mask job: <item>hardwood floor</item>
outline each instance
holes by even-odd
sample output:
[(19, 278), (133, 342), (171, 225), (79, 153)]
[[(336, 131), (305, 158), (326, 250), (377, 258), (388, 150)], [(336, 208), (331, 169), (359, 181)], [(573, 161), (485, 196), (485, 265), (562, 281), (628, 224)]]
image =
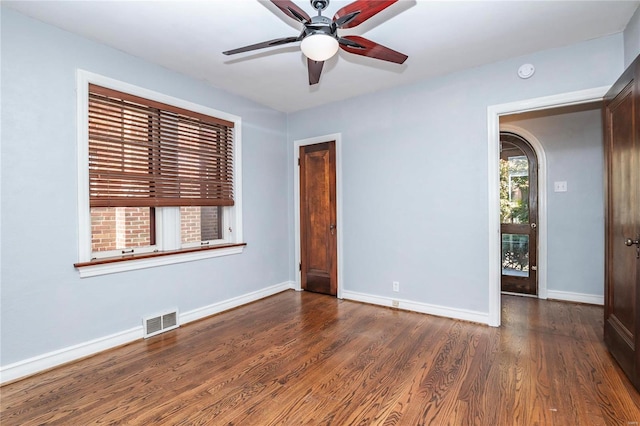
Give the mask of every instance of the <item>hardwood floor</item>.
[(267, 425), (634, 425), (640, 424), (640, 397), (608, 353), (602, 343), (603, 308), (512, 296), (503, 296), (503, 327), (497, 328), (340, 300), (322, 295), (289, 291), (182, 327), (0, 388), (0, 423), (4, 426), (46, 424), (74, 425), (105, 424), (146, 425), (150, 424)]

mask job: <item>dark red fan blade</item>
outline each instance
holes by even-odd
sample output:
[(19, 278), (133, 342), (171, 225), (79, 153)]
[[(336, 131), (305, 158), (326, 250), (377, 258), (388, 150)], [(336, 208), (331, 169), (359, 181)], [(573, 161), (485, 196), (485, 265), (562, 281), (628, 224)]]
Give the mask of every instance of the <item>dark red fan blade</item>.
[(287, 37), (285, 38), (281, 38), (250, 45), (235, 49), (223, 52), (223, 54), (227, 55), (231, 55), (235, 54), (254, 50), (281, 45), (298, 41), (300, 37)]
[(362, 37), (353, 35), (351, 36), (346, 36), (339, 39), (340, 47), (347, 52), (355, 54), (400, 64), (404, 63), (408, 57), (408, 56)]
[(309, 81), (309, 85), (313, 85), (318, 83), (320, 78), (324, 62), (325, 61), (315, 61), (311, 59), (307, 58), (308, 69)]
[(341, 26), (341, 28), (352, 28), (362, 23), (399, 0), (359, 0), (351, 3), (337, 11), (333, 19), (335, 21), (346, 15), (350, 14), (357, 11), (361, 12), (353, 19)]
[(309, 22), (311, 19), (307, 13), (291, 1), (289, 0), (270, 0), (275, 5), (282, 11), (290, 17), (302, 23)]

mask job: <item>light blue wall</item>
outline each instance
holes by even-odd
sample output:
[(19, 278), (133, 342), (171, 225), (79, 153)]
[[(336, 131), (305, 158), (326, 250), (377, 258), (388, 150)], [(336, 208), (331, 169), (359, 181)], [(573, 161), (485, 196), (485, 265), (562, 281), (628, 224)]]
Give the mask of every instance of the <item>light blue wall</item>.
[(640, 54), (640, 7), (639, 7), (627, 25), (623, 33), (624, 37), (625, 68), (629, 66), (634, 59)]
[[(344, 241), (344, 289), (391, 298), (396, 297), (417, 302), (488, 313), (488, 245), (487, 106), (513, 101), (609, 85), (623, 72), (623, 48), (622, 33), (566, 47), (541, 52), (321, 107), (289, 114), (289, 165), (293, 160), (293, 141), (338, 132), (342, 133), (343, 189), (344, 222), (340, 228)], [(526, 61), (536, 65), (536, 73), (530, 80), (522, 80), (517, 77), (517, 68)], [(401, 293), (393, 293), (391, 282), (401, 281)]]
[[(1, 360), (3, 365), (140, 326), (141, 317), (174, 306), (185, 312), (286, 281), (290, 272), (286, 238), (290, 227), (286, 211), (289, 194), (287, 190), (286, 118), (284, 114), (104, 46), (44, 24), (3, 8), (1, 21), (2, 87), (2, 171)], [(83, 69), (240, 116), (243, 120), (243, 146), (244, 236), (248, 246), (243, 254), (117, 274), (81, 279), (72, 264), (78, 261), (75, 74), (77, 68)]]
[[(449, 307), (486, 312), (488, 308), (487, 163), (487, 105), (611, 84), (623, 70), (624, 55), (622, 34), (481, 67), (293, 114), (288, 116), (157, 66), (2, 8), (1, 73), (2, 94), (1, 175), (1, 345), (1, 366), (139, 326), (141, 316), (174, 306), (185, 312), (295, 278), (293, 247), (293, 140), (338, 132), (343, 134), (344, 214), (344, 289), (391, 297), (391, 281), (401, 281), (400, 298)], [(248, 245), (244, 254), (80, 280), (72, 264), (77, 261), (75, 74), (77, 67), (243, 117), (244, 236)], [(517, 67), (527, 61), (537, 66), (536, 76), (526, 81), (516, 78)]]
[[(547, 247), (548, 252), (547, 289), (550, 290), (604, 296), (604, 166), (602, 120), (600, 108), (586, 110), (574, 107), (537, 112), (516, 116), (517, 120), (501, 120), (501, 124), (506, 123), (525, 129), (535, 136), (543, 147), (547, 161), (547, 216), (548, 220)], [(567, 181), (568, 192), (554, 192), (554, 181)]]

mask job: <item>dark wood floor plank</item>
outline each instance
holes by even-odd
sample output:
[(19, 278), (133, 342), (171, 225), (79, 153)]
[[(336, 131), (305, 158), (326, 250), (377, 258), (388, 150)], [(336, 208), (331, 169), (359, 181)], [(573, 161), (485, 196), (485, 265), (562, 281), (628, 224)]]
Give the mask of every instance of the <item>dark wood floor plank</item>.
[(288, 291), (246, 306), (216, 315), (146, 340), (140, 341), (7, 385), (0, 388), (0, 425), (152, 424), (277, 425), (508, 425), (630, 425), (640, 422), (640, 397), (610, 356), (602, 342), (602, 307), (503, 296), (503, 327), (497, 328), (340, 300), (321, 295)]

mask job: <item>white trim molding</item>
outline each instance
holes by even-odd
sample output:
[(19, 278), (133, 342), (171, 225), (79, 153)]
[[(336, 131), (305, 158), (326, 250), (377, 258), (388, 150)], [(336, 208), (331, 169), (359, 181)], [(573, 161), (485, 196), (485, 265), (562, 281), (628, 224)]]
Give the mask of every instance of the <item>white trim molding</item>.
[(595, 88), (543, 97), (517, 101), (509, 103), (488, 106), (487, 111), (488, 145), (488, 218), (489, 222), (488, 227), (489, 283), (488, 287), (489, 305), (489, 325), (496, 327), (500, 326), (501, 293), (500, 282), (501, 275), (500, 254), (500, 220), (499, 197), (499, 148), (500, 116), (505, 115), (565, 106), (582, 104), (597, 101), (601, 101), (608, 90), (609, 86)]
[[(144, 338), (144, 328), (140, 325), (136, 327), (86, 342), (37, 356), (0, 367), (0, 384), (5, 383), (29, 376), (110, 349)], [(223, 301), (179, 314), (179, 321), (181, 325), (250, 303), (269, 296), (294, 288), (295, 283), (291, 281), (287, 281)]]
[(331, 134), (294, 141), (294, 151), (293, 155), (294, 171), (294, 214), (295, 234), (294, 238), (295, 250), (295, 290), (301, 291), (301, 275), (298, 266), (301, 261), (300, 232), (300, 177), (298, 165), (300, 147), (324, 142), (335, 141), (336, 157), (336, 197), (337, 209), (336, 213), (337, 245), (337, 260), (338, 264), (337, 279), (337, 298), (342, 299), (344, 283), (343, 280), (343, 232), (342, 187), (342, 146), (341, 133)]
[(292, 281), (286, 281), (281, 283), (239, 296), (186, 312), (180, 314), (180, 321), (181, 325), (194, 321), (238, 307), (273, 295), (290, 289), (294, 289), (295, 283)]
[(129, 343), (136, 340), (143, 338), (143, 328), (141, 325), (134, 328), (68, 347), (57, 350), (4, 366), (0, 367), (0, 384), (12, 381), (45, 371), (52, 368), (93, 355), (106, 350)]
[[(487, 313), (429, 304), (402, 299), (392, 298), (344, 290), (342, 294), (344, 299), (376, 305), (395, 308), (420, 313), (442, 317), (467, 321), (484, 324), (488, 324), (489, 317)], [(398, 303), (394, 307), (394, 302)]]
[(243, 252), (245, 246), (235, 246), (185, 253), (178, 253), (171, 255), (166, 255), (122, 262), (107, 263), (77, 267), (78, 271), (81, 278), (90, 277), (109, 274), (155, 267), (199, 260), (229, 255), (239, 254)]
[(604, 305), (604, 296), (602, 295), (589, 294), (569, 292), (564, 291), (548, 290), (547, 293), (547, 299), (581, 303), (597, 305)]

